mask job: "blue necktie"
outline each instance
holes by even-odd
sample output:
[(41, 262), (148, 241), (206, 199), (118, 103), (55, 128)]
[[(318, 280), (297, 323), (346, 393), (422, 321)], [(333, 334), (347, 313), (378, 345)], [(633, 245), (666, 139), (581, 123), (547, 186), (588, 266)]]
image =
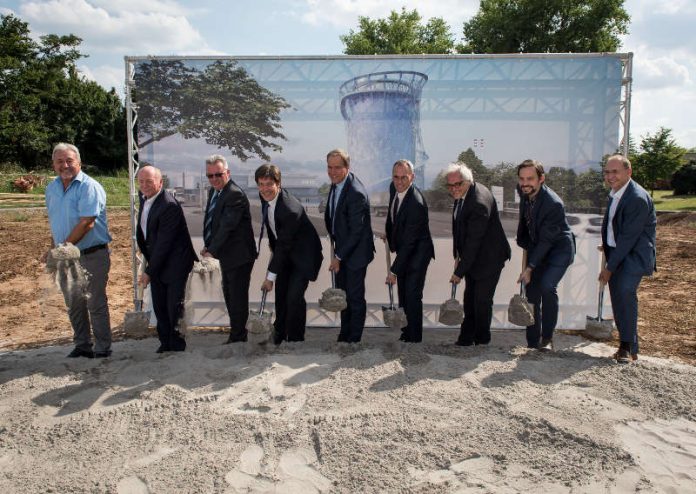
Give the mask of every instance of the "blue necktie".
[(331, 224), (331, 232), (333, 235), (334, 225), (334, 221), (336, 201), (336, 185), (332, 184), (330, 191), (329, 198), (329, 216)]
[(219, 191), (214, 191), (208, 206), (206, 221), (204, 227), (204, 241), (205, 247), (209, 245), (212, 234), (212, 226), (213, 212), (219, 195)]

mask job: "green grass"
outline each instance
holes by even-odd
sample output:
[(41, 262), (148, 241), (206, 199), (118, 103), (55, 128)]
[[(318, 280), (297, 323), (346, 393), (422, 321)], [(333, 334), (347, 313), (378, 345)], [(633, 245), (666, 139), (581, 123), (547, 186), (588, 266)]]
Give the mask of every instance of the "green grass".
[(656, 209), (659, 211), (696, 211), (696, 195), (690, 195), (674, 196), (672, 191), (656, 190), (653, 197)]
[[(46, 178), (46, 184), (36, 187), (26, 194), (19, 193), (13, 188), (12, 184), (13, 180), (24, 174), (21, 173), (0, 175), (0, 209), (16, 207), (36, 207), (45, 205), (44, 199), (45, 187), (55, 176), (47, 172), (40, 174)], [(128, 176), (127, 171), (121, 171), (113, 175), (89, 175), (102, 185), (105, 190), (107, 197), (107, 207), (120, 207), (129, 206), (130, 202), (130, 194)]]

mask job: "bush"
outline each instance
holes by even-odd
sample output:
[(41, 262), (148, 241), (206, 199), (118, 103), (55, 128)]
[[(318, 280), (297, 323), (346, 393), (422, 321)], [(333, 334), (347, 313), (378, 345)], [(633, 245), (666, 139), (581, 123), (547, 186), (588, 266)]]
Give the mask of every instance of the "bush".
[(692, 161), (691, 162), (681, 167), (673, 174), (671, 183), (674, 191), (674, 195), (681, 195), (696, 194), (696, 162)]

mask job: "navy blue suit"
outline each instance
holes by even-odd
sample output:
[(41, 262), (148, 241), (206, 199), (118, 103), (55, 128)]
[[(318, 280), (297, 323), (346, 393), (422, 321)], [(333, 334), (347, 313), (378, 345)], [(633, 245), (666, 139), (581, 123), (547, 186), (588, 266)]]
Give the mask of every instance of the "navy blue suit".
[(615, 322), (622, 342), (630, 342), (632, 354), (638, 354), (637, 320), (638, 310), (637, 289), (642, 277), (652, 275), (656, 267), (656, 215), (654, 205), (648, 193), (633, 180), (629, 180), (628, 184), (616, 208), (612, 223), (616, 247), (609, 247), (607, 243), (607, 233), (609, 205), (605, 214), (602, 226), (602, 235), (603, 247), (607, 261), (606, 268), (612, 273), (609, 283), (610, 293)]
[(464, 299), (464, 318), (457, 343), (461, 345), (488, 344), (491, 338), (490, 329), (494, 295), (504, 264), (511, 256), (511, 250), (500, 220), (496, 202), (490, 191), (481, 184), (474, 182), (470, 186), (455, 218), (453, 215), (453, 253), (458, 262), (454, 272), (456, 276), (465, 280)]
[(407, 190), (397, 212), (395, 220), (393, 218), (394, 214), (392, 210), (396, 193), (395, 187), (391, 183), (390, 190), (389, 208), (386, 224), (386, 233), (389, 250), (397, 253), (390, 269), (397, 277), (399, 305), (404, 308), (408, 324), (402, 331), (402, 340), (409, 342), (422, 342), (422, 322), (423, 316), (422, 303), (423, 291), (428, 265), (434, 257), (434, 247), (429, 227), (428, 205), (420, 191), (414, 184)]
[(176, 325), (182, 313), (187, 278), (197, 257), (194, 250), (181, 206), (169, 192), (162, 190), (152, 204), (147, 217), (146, 233), (141, 229), (141, 219), (144, 201), (144, 197), (140, 195), (140, 206), (136, 234), (136, 240), (139, 248), (148, 262), (145, 272), (150, 278), (153, 307), (157, 320), (157, 330), (163, 351), (185, 350), (186, 342), (176, 329)]
[[(223, 293), (230, 321), (230, 342), (246, 341), (247, 337), (246, 323), (248, 318), (248, 294), (252, 268), (257, 256), (248, 198), (237, 184), (230, 179), (221, 190), (212, 213), (212, 234), (205, 247), (212, 255), (220, 261)], [(209, 213), (209, 207), (214, 189), (210, 188), (204, 221), (205, 226)]]
[(531, 215), (527, 214), (530, 201), (526, 195), (522, 194), (519, 210), (519, 220), (517, 232), (517, 244), (528, 252), (527, 267), (532, 267), (531, 280), (525, 289), (529, 302), (533, 303), (535, 322), (526, 329), (527, 344), (531, 348), (539, 347), (540, 338), (551, 339), (557, 323), (559, 306), (557, 287), (568, 267), (574, 261), (575, 249), (575, 239), (566, 218), (563, 202), (553, 190), (542, 184), (540, 190), (532, 204)]
[[(368, 265), (374, 258), (374, 242), (370, 216), (370, 204), (365, 187), (353, 173), (348, 173), (334, 212), (328, 206), (325, 211), (325, 224), (335, 248), (335, 254), (340, 260), (340, 269), (336, 276), (337, 287), (345, 290), (347, 295), (347, 308), (341, 312), (341, 329), (337, 341), (360, 342), (365, 322), (367, 305), (365, 298), (365, 279)], [(333, 212), (333, 219), (329, 214)]]
[(268, 271), (276, 274), (275, 287), (276, 291), (275, 298), (276, 316), (274, 326), (275, 331), (274, 338), (276, 344), (284, 340), (293, 341), (303, 341), (306, 322), (306, 307), (305, 294), (309, 281), (316, 281), (323, 258), (321, 242), (316, 230), (307, 215), (301, 203), (284, 189), (281, 189), (276, 202), (274, 213), (275, 235), (267, 223), (266, 227), (268, 232), (269, 244), (273, 254), (269, 264)]

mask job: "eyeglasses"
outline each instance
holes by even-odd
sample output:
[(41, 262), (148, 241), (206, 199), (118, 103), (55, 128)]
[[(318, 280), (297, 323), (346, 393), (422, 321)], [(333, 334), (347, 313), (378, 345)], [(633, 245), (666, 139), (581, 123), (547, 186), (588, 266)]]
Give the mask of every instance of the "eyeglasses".
[(456, 188), (461, 187), (464, 183), (464, 181), (458, 181), (460, 182), (453, 183), (449, 183), (447, 184), (447, 188)]
[(224, 174), (225, 176), (225, 172), (220, 172), (218, 173), (206, 174), (206, 176), (208, 179), (212, 179), (213, 177), (217, 178), (221, 178)]

